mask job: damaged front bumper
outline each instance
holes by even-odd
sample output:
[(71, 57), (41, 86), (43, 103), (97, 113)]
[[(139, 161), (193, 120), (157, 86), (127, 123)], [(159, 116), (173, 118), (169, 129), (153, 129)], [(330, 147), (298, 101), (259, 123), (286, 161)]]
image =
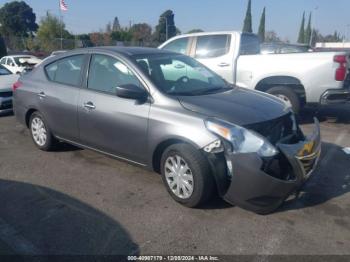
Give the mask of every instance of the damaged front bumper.
[[(272, 212), (283, 203), (286, 198), (299, 189), (310, 176), (316, 167), (321, 151), (321, 139), (319, 122), (315, 118), (315, 127), (312, 134), (299, 142), (293, 144), (285, 142), (276, 145), (280, 152), (279, 154), (272, 158), (264, 159), (255, 153), (239, 154), (225, 153), (226, 167), (226, 174), (228, 173), (231, 179), (224, 180), (222, 173), (222, 169), (216, 177), (219, 191), (224, 200), (232, 204), (257, 213), (264, 214)], [(216, 164), (216, 168), (221, 166)]]

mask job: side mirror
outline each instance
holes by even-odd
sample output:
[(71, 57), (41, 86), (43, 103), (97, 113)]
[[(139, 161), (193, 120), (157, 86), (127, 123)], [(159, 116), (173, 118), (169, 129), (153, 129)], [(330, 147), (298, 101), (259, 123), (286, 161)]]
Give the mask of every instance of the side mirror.
[(148, 97), (148, 93), (144, 90), (139, 87), (139, 86), (132, 84), (127, 84), (123, 85), (116, 87), (116, 95), (119, 97), (128, 99), (141, 100), (145, 99)]

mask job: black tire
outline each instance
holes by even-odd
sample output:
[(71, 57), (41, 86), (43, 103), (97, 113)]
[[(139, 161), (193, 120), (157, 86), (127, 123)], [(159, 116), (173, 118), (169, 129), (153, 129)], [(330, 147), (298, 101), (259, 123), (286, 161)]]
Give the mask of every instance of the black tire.
[(266, 92), (272, 95), (279, 96), (277, 95), (282, 95), (288, 98), (292, 106), (293, 111), (297, 114), (300, 112), (301, 108), (301, 102), (299, 97), (291, 88), (284, 86), (276, 86), (267, 90)]
[[(41, 150), (46, 151), (50, 151), (54, 150), (58, 142), (54, 137), (47, 124), (44, 118), (40, 112), (36, 111), (31, 116), (29, 122), (29, 126), (31, 137), (35, 145)], [(33, 120), (37, 119), (36, 118), (40, 119), (44, 125), (44, 127), (46, 131), (46, 140), (44, 144), (42, 145), (38, 144), (38, 143), (35, 139), (33, 133), (32, 124), (33, 126)]]
[[(193, 208), (203, 204), (211, 198), (213, 194), (214, 188), (214, 180), (210, 170), (210, 167), (208, 161), (204, 155), (200, 151), (196, 149), (192, 146), (187, 144), (182, 143), (180, 144), (175, 144), (167, 148), (162, 155), (161, 162), (161, 173), (163, 182), (167, 190), (174, 200), (180, 203), (185, 206)], [(166, 160), (170, 157), (175, 155), (179, 156), (185, 160), (190, 169), (192, 173), (193, 179), (193, 191), (190, 197), (185, 199), (179, 197), (175, 195), (168, 184), (165, 174), (165, 168)]]

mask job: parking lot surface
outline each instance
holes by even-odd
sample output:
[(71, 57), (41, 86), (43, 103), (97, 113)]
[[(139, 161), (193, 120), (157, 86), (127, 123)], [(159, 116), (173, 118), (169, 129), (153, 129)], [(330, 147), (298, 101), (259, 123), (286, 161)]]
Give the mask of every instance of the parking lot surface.
[[(63, 144), (57, 152), (42, 152), (36, 149), (29, 136), (28, 130), (16, 122), (14, 116), (0, 116), (0, 254), (160, 254), (193, 255), (210, 254), (217, 255), (226, 254), (312, 254), (350, 254), (350, 156), (343, 152), (343, 147), (350, 147), (350, 108), (325, 109), (319, 113), (323, 138), (322, 158), (318, 169), (304, 188), (297, 200), (290, 199), (274, 214), (262, 216), (229, 205), (217, 198), (200, 209), (189, 209), (174, 202), (168, 194), (158, 175), (88, 150), (83, 150)], [(308, 113), (302, 118), (303, 128), (307, 133), (312, 127), (312, 116)]]

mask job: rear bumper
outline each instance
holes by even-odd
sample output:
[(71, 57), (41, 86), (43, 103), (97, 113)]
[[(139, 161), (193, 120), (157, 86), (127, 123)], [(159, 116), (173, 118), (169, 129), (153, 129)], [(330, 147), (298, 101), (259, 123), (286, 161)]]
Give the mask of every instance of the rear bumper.
[[(257, 213), (264, 214), (272, 212), (283, 203), (285, 199), (300, 188), (310, 176), (317, 165), (321, 150), (321, 140), (319, 123), (315, 119), (315, 129), (312, 135), (296, 144), (279, 144), (280, 155), (268, 160), (262, 158), (255, 153), (243, 154), (226, 154), (226, 161), (233, 167), (229, 172), (231, 176), (231, 180), (226, 191), (222, 196), (228, 202), (232, 204)], [(288, 165), (290, 170), (290, 175), (286, 176), (282, 174), (278, 177), (270, 172), (266, 167), (266, 163), (276, 160), (276, 158), (282, 156), (286, 161), (286, 165)], [(279, 171), (286, 170), (283, 166)]]
[(343, 103), (350, 102), (350, 89), (329, 89), (322, 94), (320, 101), (321, 105), (329, 105)]

